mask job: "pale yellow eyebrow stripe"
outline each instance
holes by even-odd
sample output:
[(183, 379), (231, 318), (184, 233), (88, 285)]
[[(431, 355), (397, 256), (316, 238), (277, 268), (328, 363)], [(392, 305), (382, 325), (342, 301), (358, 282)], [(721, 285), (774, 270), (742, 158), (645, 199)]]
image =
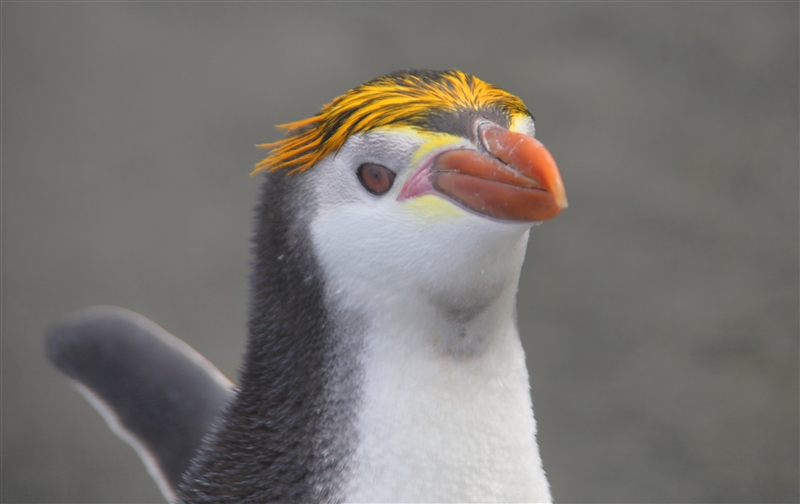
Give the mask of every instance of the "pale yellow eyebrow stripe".
[(416, 150), (412, 157), (411, 162), (415, 167), (419, 162), (432, 152), (450, 145), (463, 144), (467, 142), (463, 137), (446, 133), (440, 133), (426, 132), (422, 133), (418, 132), (419, 137), (424, 138), (424, 143)]

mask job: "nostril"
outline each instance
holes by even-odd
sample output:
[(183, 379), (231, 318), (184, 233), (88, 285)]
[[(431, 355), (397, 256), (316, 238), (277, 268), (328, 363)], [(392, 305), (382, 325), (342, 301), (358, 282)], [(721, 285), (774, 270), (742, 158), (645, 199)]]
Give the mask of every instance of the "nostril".
[(487, 153), (491, 154), (487, 140), (485, 135), (487, 130), (496, 129), (505, 129), (491, 121), (485, 118), (479, 118), (474, 122), (473, 129), (473, 133), (477, 147)]

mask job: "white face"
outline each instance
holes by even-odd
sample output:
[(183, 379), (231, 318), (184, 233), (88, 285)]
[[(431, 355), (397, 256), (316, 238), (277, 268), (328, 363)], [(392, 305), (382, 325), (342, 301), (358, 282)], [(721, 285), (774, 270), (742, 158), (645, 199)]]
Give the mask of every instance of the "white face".
[[(416, 170), (444, 151), (455, 149), (477, 149), (469, 140), (449, 134), (421, 133), (409, 128), (386, 128), (351, 137), (337, 154), (330, 156), (313, 168), (308, 180), (317, 196), (317, 208), (310, 227), (316, 253), (328, 280), (328, 289), (334, 293), (347, 291), (348, 303), (364, 306), (376, 303), (402, 304), (402, 298), (410, 296), (458, 308), (491, 303), (509, 285), (515, 290), (531, 223), (493, 220), (461, 207), (435, 192), (408, 199), (397, 200), (405, 184)], [(367, 191), (358, 179), (357, 170), (364, 163), (377, 163), (397, 173), (393, 185), (384, 195), (374, 195)], [(512, 128), (532, 134), (532, 121), (518, 121)]]
[[(316, 257), (324, 273), (328, 298), (348, 315), (355, 311), (358, 323), (364, 322), (359, 358), (362, 370), (356, 424), (359, 444), (347, 470), (346, 499), (354, 501), (389, 501), (451, 500), (544, 502), (550, 500), (535, 442), (525, 359), (513, 320), (517, 285), (531, 222), (494, 220), (462, 207), (434, 190), (412, 198), (399, 197), (409, 180), (442, 152), (454, 149), (479, 149), (466, 139), (446, 134), (420, 133), (410, 129), (384, 129), (351, 138), (340, 151), (305, 173), (304, 189), (316, 195), (309, 226)], [(361, 183), (356, 172), (363, 163), (377, 163), (397, 173), (393, 185), (384, 195), (371, 194)]]

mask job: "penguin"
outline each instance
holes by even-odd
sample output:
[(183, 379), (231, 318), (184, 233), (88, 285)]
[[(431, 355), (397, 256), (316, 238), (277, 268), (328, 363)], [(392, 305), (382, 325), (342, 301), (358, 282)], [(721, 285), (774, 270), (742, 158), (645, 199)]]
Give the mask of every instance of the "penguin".
[(310, 118), (283, 125), (285, 139), (260, 146), (271, 150), (253, 173), (265, 173), (255, 225), (248, 336), (243, 365), (235, 386), (197, 352), (144, 317), (117, 307), (92, 307), (53, 327), (47, 338), (47, 353), (105, 417), (112, 429), (135, 448), (170, 502), (446, 502), (553, 501), (538, 449), (527, 368), (516, 322), (516, 293), (531, 226), (557, 216), (567, 205), (565, 189), (553, 156), (535, 137), (534, 118), (519, 98), (464, 71), (409, 70), (391, 73), (366, 82), (337, 97)]

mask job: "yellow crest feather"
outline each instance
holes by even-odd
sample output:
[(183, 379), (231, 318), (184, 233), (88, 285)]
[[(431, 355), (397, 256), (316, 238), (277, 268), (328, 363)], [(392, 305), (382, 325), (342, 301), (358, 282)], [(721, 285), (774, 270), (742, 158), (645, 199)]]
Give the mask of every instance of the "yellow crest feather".
[(339, 150), (350, 136), (388, 125), (420, 127), (426, 118), (437, 113), (496, 108), (506, 113), (509, 118), (520, 115), (530, 115), (523, 102), (518, 98), (467, 73), (454, 70), (442, 72), (405, 72), (390, 74), (367, 82), (349, 91), (323, 106), (319, 113), (310, 118), (278, 126), (287, 132), (287, 137), (275, 142), (262, 144), (257, 147), (272, 149), (268, 157), (256, 165), (253, 174), (264, 170), (274, 171), (286, 169), (289, 174), (306, 170), (330, 154)]

